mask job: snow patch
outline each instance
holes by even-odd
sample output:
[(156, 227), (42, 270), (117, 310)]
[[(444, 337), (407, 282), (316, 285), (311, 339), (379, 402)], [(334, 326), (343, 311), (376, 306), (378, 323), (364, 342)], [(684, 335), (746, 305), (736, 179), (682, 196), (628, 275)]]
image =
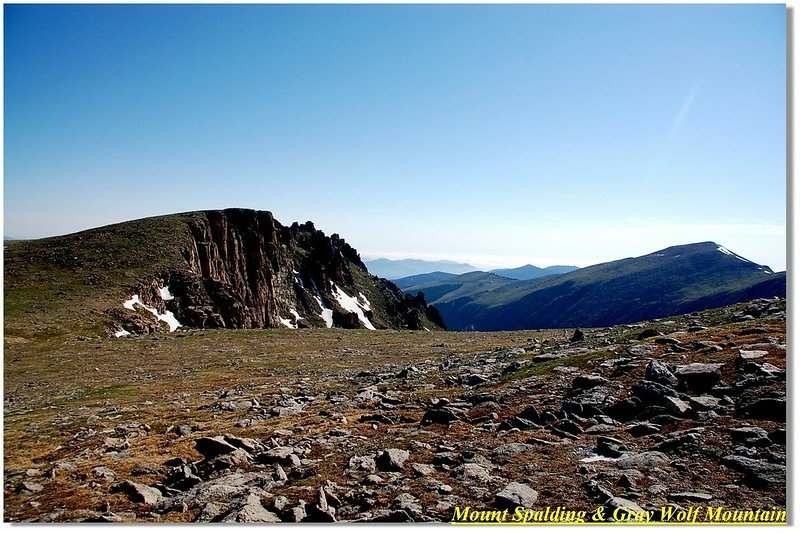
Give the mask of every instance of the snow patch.
[(295, 309), (291, 309), (289, 312), (294, 316), (294, 320), (290, 319), (285, 319), (279, 316), (279, 321), (285, 326), (291, 329), (298, 329), (298, 322), (303, 318), (299, 314)]
[(732, 256), (739, 260), (744, 261), (742, 262), (752, 263), (752, 261), (746, 259), (734, 253), (722, 246), (718, 246), (717, 250), (724, 254)]
[(602, 461), (617, 462), (622, 458), (612, 458), (596, 454), (582, 459), (581, 458), (580, 462), (585, 463), (589, 463)]
[[(367, 329), (374, 330), (376, 329), (371, 323), (364, 313), (365, 310), (369, 311), (369, 302), (367, 301), (366, 305), (360, 303), (358, 299), (348, 295), (333, 283), (334, 296), (341, 307), (350, 312), (356, 313), (360, 321)], [(360, 292), (359, 295), (362, 299), (367, 300)]]
[(161, 298), (166, 301), (175, 299), (173, 298), (175, 297), (171, 294), (168, 286), (164, 286), (164, 287), (159, 288), (159, 293)]
[(333, 310), (325, 307), (321, 298), (319, 295), (315, 295), (315, 299), (320, 307), (321, 308), (321, 312), (319, 316), (323, 319), (326, 324), (327, 328), (333, 328)]
[(360, 306), (366, 311), (370, 311), (371, 309), (371, 304), (364, 294), (361, 292), (359, 292), (359, 300), (363, 301), (365, 303), (359, 303)]
[(123, 302), (123, 307), (130, 310), (135, 310), (135, 305), (138, 304), (144, 309), (151, 313), (160, 321), (162, 321), (168, 324), (170, 332), (174, 332), (177, 328), (182, 326), (171, 311), (165, 311), (165, 313), (161, 314), (156, 309), (145, 304), (140, 300), (138, 294), (131, 296), (132, 298)]
[(118, 338), (131, 335), (131, 333), (124, 329), (121, 329), (121, 330), (114, 333), (114, 335), (117, 339)]
[(280, 317), (279, 316), (279, 321), (285, 326), (291, 329), (297, 329), (297, 325), (293, 323), (291, 319), (287, 319)]

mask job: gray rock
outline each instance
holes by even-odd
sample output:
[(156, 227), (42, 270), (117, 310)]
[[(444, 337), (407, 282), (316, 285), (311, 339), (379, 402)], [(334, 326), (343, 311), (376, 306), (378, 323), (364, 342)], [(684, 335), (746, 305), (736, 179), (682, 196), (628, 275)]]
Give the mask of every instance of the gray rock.
[(385, 480), (379, 476), (375, 474), (371, 474), (362, 479), (362, 484), (366, 486), (380, 486), (384, 484)]
[(423, 416), (421, 423), (422, 425), (439, 424), (443, 424), (448, 425), (456, 421), (464, 419), (463, 413), (459, 410), (448, 408), (435, 408), (427, 410)]
[(530, 444), (516, 442), (503, 444), (497, 447), (492, 450), (492, 455), (497, 457), (502, 462), (522, 453), (528, 452), (536, 449), (536, 447)]
[(111, 488), (111, 492), (125, 492), (133, 502), (149, 504), (154, 504), (161, 500), (162, 496), (161, 492), (156, 488), (126, 480), (117, 484)]
[(404, 463), (409, 457), (409, 452), (405, 450), (395, 449), (386, 449), (378, 455), (375, 462), (378, 468), (382, 471), (402, 471)]
[(246, 499), (243, 506), (234, 508), (219, 521), (223, 523), (278, 523), (282, 521), (276, 514), (269, 511), (262, 506), (260, 499), (257, 495), (251, 494)]
[(460, 382), (469, 386), (472, 387), (484, 384), (489, 382), (489, 378), (487, 376), (478, 374), (465, 374), (460, 377)]
[(619, 460), (617, 464), (620, 469), (636, 469), (636, 470), (647, 467), (658, 467), (663, 466), (669, 463), (669, 459), (664, 453), (656, 451), (649, 451), (631, 455), (630, 455)]
[(762, 428), (750, 426), (739, 427), (730, 429), (731, 439), (736, 442), (746, 441), (752, 439), (757, 439), (768, 438), (768, 432)]
[(433, 475), (436, 469), (430, 464), (412, 463), (411, 468), (415, 475), (421, 477)]
[(534, 406), (531, 405), (524, 408), (517, 416), (519, 418), (530, 421), (536, 423), (538, 423), (542, 420), (537, 410)]
[(258, 461), (270, 464), (279, 463), (284, 464), (290, 461), (290, 457), (294, 454), (294, 448), (287, 446), (277, 446), (266, 451), (258, 455)]
[(301, 522), (307, 518), (306, 502), (303, 500), (299, 500), (298, 505), (292, 508), (289, 512), (287, 521), (297, 523)]
[(483, 466), (473, 463), (466, 463), (453, 470), (453, 477), (462, 481), (479, 482), (484, 483), (491, 480), (491, 476), (487, 470)]
[(661, 430), (661, 426), (653, 423), (640, 423), (627, 427), (626, 431), (635, 438), (639, 438), (645, 436), (659, 433)]
[(607, 433), (616, 430), (616, 427), (611, 425), (605, 424), (596, 424), (590, 427), (584, 432), (590, 434), (594, 434)]
[(251, 454), (256, 454), (261, 452), (266, 449), (266, 448), (262, 442), (256, 439), (248, 438), (242, 438), (226, 434), (224, 437), (226, 441), (237, 448), (241, 449)]
[(617, 439), (612, 438), (610, 437), (602, 436), (598, 437), (596, 447), (598, 454), (612, 458), (617, 458), (622, 456), (627, 449), (623, 442)]
[(770, 420), (780, 422), (786, 422), (786, 399), (784, 394), (780, 393), (770, 397), (762, 397), (748, 400), (744, 400), (738, 410), (742, 417), (764, 420)]
[(44, 489), (43, 485), (34, 482), (29, 480), (23, 480), (17, 487), (17, 492), (21, 494), (31, 494), (40, 492)]
[(676, 368), (675, 375), (684, 386), (691, 390), (700, 392), (704, 392), (709, 390), (720, 381), (721, 377), (720, 369), (724, 365), (720, 363), (689, 363), (691, 364), (681, 365)]
[(605, 506), (608, 510), (608, 514), (612, 515), (615, 510), (619, 509), (633, 513), (644, 513), (645, 511), (637, 504), (630, 500), (619, 497), (613, 497), (605, 502)]
[(786, 469), (785, 464), (781, 464), (769, 463), (765, 461), (737, 455), (730, 455), (723, 457), (721, 462), (725, 465), (744, 474), (746, 483), (756, 485), (783, 484), (786, 480)]
[(659, 383), (673, 388), (678, 386), (679, 382), (677, 377), (672, 372), (666, 364), (656, 360), (651, 360), (648, 364), (645, 371), (645, 380)]
[(644, 340), (648, 338), (660, 336), (662, 335), (662, 333), (652, 328), (647, 328), (641, 332), (636, 336), (640, 340)]
[(704, 411), (713, 410), (719, 408), (720, 404), (720, 400), (714, 396), (708, 395), (703, 395), (699, 396), (690, 398), (689, 402), (692, 408), (697, 411)]
[(114, 472), (110, 469), (104, 466), (97, 466), (92, 471), (92, 475), (97, 478), (101, 478), (108, 481), (112, 481), (116, 478)]
[(538, 498), (538, 492), (533, 489), (528, 485), (516, 482), (510, 483), (502, 490), (495, 495), (495, 502), (498, 507), (502, 509), (513, 509), (519, 506), (529, 508), (534, 505)]
[(226, 441), (223, 436), (217, 436), (213, 437), (201, 437), (195, 441), (195, 449), (205, 457), (208, 459), (221, 455), (231, 453), (237, 449), (235, 446)]
[(663, 452), (671, 452), (676, 450), (680, 450), (693, 447), (700, 444), (700, 435), (697, 433), (687, 433), (677, 434), (673, 433), (674, 436), (666, 439), (657, 445), (656, 449)]
[(647, 405), (665, 405), (667, 398), (679, 396), (677, 391), (665, 385), (651, 381), (643, 380), (632, 385), (631, 390), (634, 395)]
[(636, 345), (629, 347), (626, 351), (627, 354), (634, 357), (643, 357), (648, 356), (653, 354), (657, 351), (657, 347), (653, 345)]
[(746, 350), (740, 349), (738, 359), (739, 362), (749, 362), (762, 357), (768, 354), (770, 352), (763, 350)]
[(672, 397), (668, 397), (664, 399), (664, 405), (669, 413), (679, 417), (687, 417), (692, 413), (692, 408), (690, 404), (678, 398)]
[(700, 503), (709, 501), (713, 499), (712, 495), (706, 493), (692, 492), (679, 492), (667, 495), (669, 500), (675, 502), (681, 502)]
[(350, 471), (371, 472), (369, 473), (375, 472), (376, 468), (376, 463), (374, 458), (370, 456), (354, 456), (350, 458), (348, 465)]
[(609, 382), (607, 379), (595, 374), (589, 375), (579, 375), (575, 377), (572, 383), (572, 389), (590, 389), (599, 386), (604, 385)]

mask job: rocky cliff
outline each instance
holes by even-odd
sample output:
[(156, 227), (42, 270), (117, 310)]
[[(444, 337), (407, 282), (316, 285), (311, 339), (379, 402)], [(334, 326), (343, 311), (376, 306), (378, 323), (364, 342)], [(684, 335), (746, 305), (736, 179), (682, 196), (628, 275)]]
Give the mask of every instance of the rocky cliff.
[(183, 215), (186, 219), (186, 234), (181, 247), (182, 262), (143, 278), (131, 291), (131, 298), (125, 302), (124, 308), (112, 311), (118, 326), (113, 333), (120, 335), (150, 332), (168, 327), (219, 328), (333, 327), (379, 329), (431, 329), (444, 327), (441, 317), (434, 308), (427, 306), (423, 297), (404, 295), (392, 282), (369, 275), (356, 250), (335, 234), (328, 237), (310, 222), (284, 227), (268, 212), (243, 209), (227, 209), (222, 211), (207, 211)]

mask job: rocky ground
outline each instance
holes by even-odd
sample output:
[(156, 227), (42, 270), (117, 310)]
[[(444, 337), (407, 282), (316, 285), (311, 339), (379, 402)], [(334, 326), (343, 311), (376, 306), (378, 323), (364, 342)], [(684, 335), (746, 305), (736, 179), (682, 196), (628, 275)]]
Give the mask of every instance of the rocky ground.
[(37, 339), (5, 337), (5, 521), (204, 522), (395, 521), (450, 522), (455, 505), (483, 509), (559, 506), (580, 510), (623, 505), (661, 511), (662, 506), (719, 505), (739, 509), (786, 508), (786, 300), (773, 299), (646, 323), (583, 331), (536, 331), (503, 333), (290, 331), (256, 332), (196, 332), (125, 339), (76, 339), (42, 354)]

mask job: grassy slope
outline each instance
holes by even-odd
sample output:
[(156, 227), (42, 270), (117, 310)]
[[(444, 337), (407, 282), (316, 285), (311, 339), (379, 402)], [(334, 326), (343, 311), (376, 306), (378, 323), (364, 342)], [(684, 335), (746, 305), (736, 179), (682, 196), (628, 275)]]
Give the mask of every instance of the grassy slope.
[(179, 252), (191, 242), (186, 222), (198, 214), (189, 213), (164, 217), (155, 217), (102, 227), (73, 234), (30, 241), (6, 242), (4, 271), (5, 307), (4, 329), (7, 336), (44, 337), (71, 332), (86, 335), (98, 335), (103, 333), (104, 324), (109, 320), (102, 311), (119, 306), (128, 295), (127, 289), (144, 277), (180, 264), (184, 261)]

